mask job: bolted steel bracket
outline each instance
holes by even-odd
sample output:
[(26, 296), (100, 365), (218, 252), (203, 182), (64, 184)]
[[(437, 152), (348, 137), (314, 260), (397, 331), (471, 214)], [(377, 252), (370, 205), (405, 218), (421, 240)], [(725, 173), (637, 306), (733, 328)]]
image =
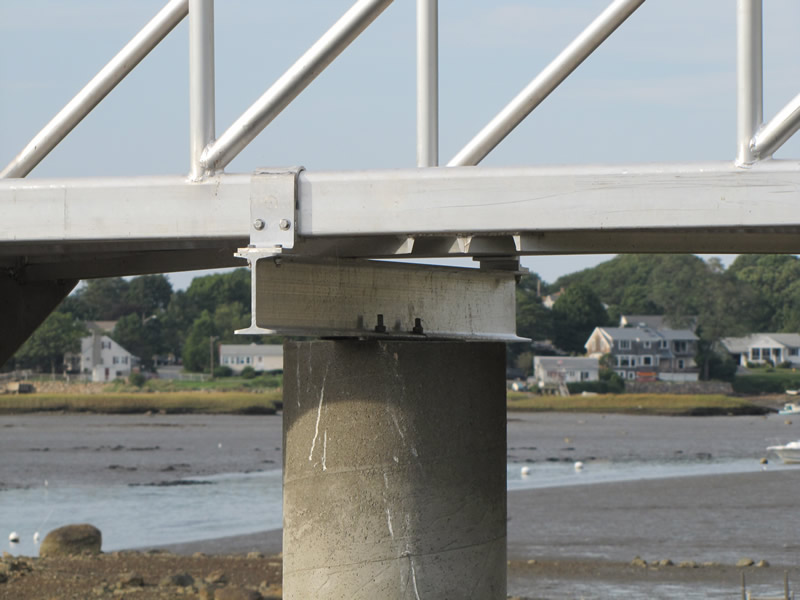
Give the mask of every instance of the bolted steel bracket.
[(297, 178), (304, 167), (289, 167), (287, 168), (265, 168), (256, 170), (252, 175), (250, 193), (250, 246), (256, 248), (274, 248), (278, 252), (283, 249), (290, 249), (294, 247), (296, 234)]

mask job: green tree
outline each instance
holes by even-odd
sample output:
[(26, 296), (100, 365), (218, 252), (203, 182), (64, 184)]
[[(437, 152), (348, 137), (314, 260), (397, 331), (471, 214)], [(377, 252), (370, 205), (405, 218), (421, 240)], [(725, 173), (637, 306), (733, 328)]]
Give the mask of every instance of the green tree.
[(68, 306), (81, 305), (77, 311), (82, 319), (93, 320), (114, 320), (133, 311), (128, 302), (128, 282), (121, 277), (113, 278), (95, 279), (89, 280), (73, 294)]
[(49, 368), (51, 373), (55, 374), (57, 366), (63, 365), (63, 357), (66, 352), (80, 352), (80, 340), (87, 333), (85, 327), (73, 317), (72, 313), (53, 312), (49, 316), (17, 352), (14, 358), (16, 363), (20, 366), (42, 370)]
[[(183, 365), (186, 370), (197, 372), (201, 372), (209, 368), (210, 364), (211, 338), (219, 336), (210, 311), (204, 310), (198, 319), (196, 319), (192, 325), (183, 347), (182, 355)], [(218, 365), (218, 357), (214, 356), (214, 363)]]
[(250, 270), (242, 268), (230, 272), (210, 275), (193, 279), (186, 291), (186, 296), (191, 310), (194, 314), (193, 318), (205, 310), (212, 314), (222, 304), (237, 302), (244, 306), (249, 306), (251, 297), (251, 283)]
[(166, 309), (170, 302), (173, 291), (170, 283), (165, 275), (145, 275), (133, 278), (129, 283), (126, 294), (126, 303), (129, 308), (143, 318), (157, 313)]
[(595, 327), (607, 325), (608, 316), (605, 308), (596, 294), (589, 286), (582, 284), (575, 284), (566, 289), (559, 297), (552, 309), (555, 326), (553, 340), (558, 347), (567, 351), (581, 354), (585, 352), (584, 346)]
[(153, 316), (143, 319), (138, 315), (134, 313), (122, 317), (118, 320), (113, 331), (112, 338), (124, 348), (139, 358), (143, 367), (151, 370), (154, 365), (154, 356), (165, 352), (165, 344), (162, 329), (161, 319), (157, 316)]

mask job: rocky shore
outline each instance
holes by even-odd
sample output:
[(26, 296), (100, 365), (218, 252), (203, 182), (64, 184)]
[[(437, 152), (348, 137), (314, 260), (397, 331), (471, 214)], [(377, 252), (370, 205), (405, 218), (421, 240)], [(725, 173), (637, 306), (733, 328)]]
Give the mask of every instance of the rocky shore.
[(112, 598), (116, 599), (161, 600), (180, 598), (203, 600), (274, 600), (282, 597), (281, 582), (281, 560), (279, 556), (268, 556), (258, 553), (249, 553), (245, 555), (206, 555), (201, 553), (185, 556), (157, 550), (145, 552), (131, 551), (105, 554), (39, 558), (15, 557), (6, 553), (0, 561), (0, 600), (78, 600)]

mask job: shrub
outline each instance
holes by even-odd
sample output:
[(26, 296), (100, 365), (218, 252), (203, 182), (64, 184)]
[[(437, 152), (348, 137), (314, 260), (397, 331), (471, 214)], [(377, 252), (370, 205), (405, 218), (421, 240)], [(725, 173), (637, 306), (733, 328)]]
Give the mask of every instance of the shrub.
[(778, 368), (785, 369), (789, 369), (792, 367), (792, 363), (789, 361), (783, 361), (777, 365)]
[(213, 373), (214, 377), (230, 377), (233, 373), (232, 369), (227, 366), (223, 365), (215, 367)]
[(247, 379), (251, 379), (256, 377), (256, 372), (253, 367), (248, 365), (243, 368), (240, 374), (242, 378)]
[(147, 380), (146, 376), (144, 374), (137, 372), (132, 372), (129, 376), (128, 380), (129, 384), (133, 385), (139, 388), (143, 387)]

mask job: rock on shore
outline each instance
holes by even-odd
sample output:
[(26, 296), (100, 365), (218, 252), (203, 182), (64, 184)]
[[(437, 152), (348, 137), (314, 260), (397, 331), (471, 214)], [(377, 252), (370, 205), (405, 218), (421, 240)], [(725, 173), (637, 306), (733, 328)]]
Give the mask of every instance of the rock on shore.
[(39, 552), (41, 557), (69, 556), (87, 554), (100, 554), (102, 542), (102, 535), (99, 529), (89, 524), (78, 524), (76, 525), (68, 525), (49, 532), (42, 543)]

